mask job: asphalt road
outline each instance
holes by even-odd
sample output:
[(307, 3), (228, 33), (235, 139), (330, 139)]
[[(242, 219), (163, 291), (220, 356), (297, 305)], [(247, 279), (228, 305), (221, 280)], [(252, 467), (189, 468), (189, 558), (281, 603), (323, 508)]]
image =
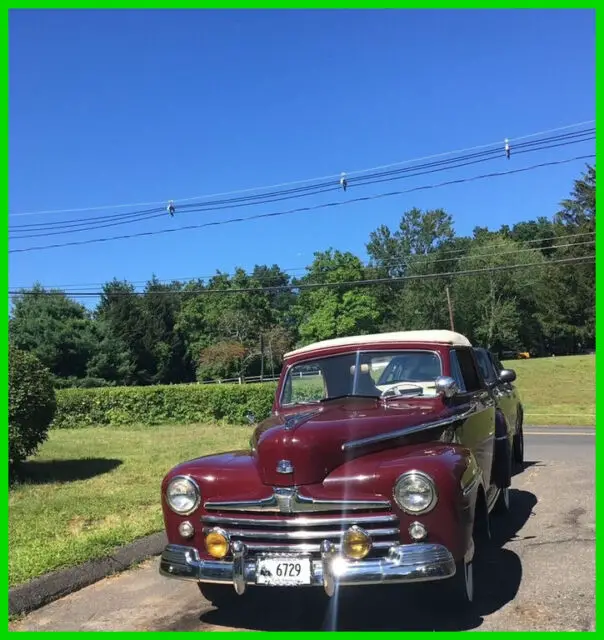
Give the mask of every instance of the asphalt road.
[(42, 608), (9, 626), (9, 630), (187, 630), (191, 631), (274, 630), (595, 630), (594, 613), (595, 568), (594, 461), (594, 429), (574, 427), (535, 427), (526, 429), (526, 469), (514, 478), (511, 498), (513, 513), (504, 520), (497, 520), (494, 529), (497, 544), (476, 570), (475, 580), (478, 596), (473, 614), (461, 617), (449, 608), (434, 586), (364, 588), (342, 592), (340, 598), (327, 601), (319, 590), (282, 591), (263, 590), (255, 596), (242, 598), (238, 609), (217, 610), (201, 598), (195, 584), (162, 578), (157, 573), (158, 559), (153, 559), (135, 569), (104, 580)]

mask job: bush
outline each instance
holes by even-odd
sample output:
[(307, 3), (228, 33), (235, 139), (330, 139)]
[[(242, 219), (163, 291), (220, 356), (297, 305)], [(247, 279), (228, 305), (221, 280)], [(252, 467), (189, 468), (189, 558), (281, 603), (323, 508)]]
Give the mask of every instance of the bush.
[(9, 351), (9, 468), (12, 472), (17, 465), (35, 452), (40, 444), (46, 440), (48, 430), (56, 411), (56, 398), (50, 371), (32, 354), (10, 346)]
[(89, 389), (65, 389), (57, 391), (57, 412), (52, 426), (56, 428), (75, 428), (96, 425), (108, 425), (143, 424), (150, 425), (174, 423), (182, 424), (220, 421), (231, 424), (247, 424), (246, 413), (251, 410), (259, 421), (268, 416), (271, 410), (276, 383), (260, 384), (167, 385), (157, 386), (99, 388)]

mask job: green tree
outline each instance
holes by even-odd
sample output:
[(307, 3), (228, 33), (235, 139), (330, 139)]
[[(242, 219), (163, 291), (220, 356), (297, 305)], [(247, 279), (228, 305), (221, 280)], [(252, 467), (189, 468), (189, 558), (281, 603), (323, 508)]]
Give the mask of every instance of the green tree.
[[(103, 368), (124, 374), (124, 378), (116, 380), (117, 384), (134, 385), (145, 385), (153, 382), (154, 370), (153, 354), (146, 348), (143, 299), (136, 293), (133, 284), (115, 279), (105, 284), (95, 315), (98, 322), (102, 324), (102, 350), (88, 374), (99, 371)], [(120, 349), (119, 358), (112, 350)]]
[[(496, 351), (530, 348), (528, 328), (539, 329), (534, 309), (530, 302), (544, 285), (546, 259), (538, 249), (528, 248), (524, 254), (518, 254), (519, 245), (512, 240), (494, 237), (478, 243), (459, 261), (458, 268), (459, 273), (453, 281), (452, 292), (455, 315), (455, 328), (476, 343)], [(523, 267), (508, 269), (512, 264), (534, 264), (530, 269)], [(465, 275), (464, 271), (475, 271)]]
[(415, 207), (403, 214), (397, 230), (393, 233), (383, 225), (371, 234), (366, 247), (370, 258), (374, 276), (379, 278), (390, 277), (407, 279), (395, 284), (378, 285), (373, 291), (382, 312), (382, 322), (380, 329), (385, 331), (408, 330), (448, 326), (445, 287), (449, 280), (445, 277), (434, 279), (431, 274), (438, 273), (444, 274), (455, 266), (456, 262), (469, 243), (454, 237), (452, 216), (441, 209), (423, 211)]
[(46, 439), (48, 430), (56, 411), (56, 400), (50, 372), (33, 353), (29, 353), (10, 345), (9, 353), (9, 474), (13, 475), (18, 464), (33, 454)]
[(588, 166), (583, 176), (576, 180), (569, 198), (562, 201), (560, 209), (554, 217), (557, 231), (557, 249), (552, 250), (550, 257), (554, 260), (569, 260), (574, 262), (551, 264), (549, 271), (548, 284), (540, 293), (539, 299), (540, 317), (545, 337), (546, 350), (553, 353), (575, 353), (585, 348), (592, 348), (595, 344), (595, 263), (591, 258), (595, 253), (596, 177), (595, 167)]
[(69, 298), (64, 292), (57, 290), (48, 290), (36, 283), (31, 290), (25, 290), (13, 298), (13, 306), (9, 321), (9, 333), (12, 344), (18, 348), (33, 353), (50, 371), (56, 379), (60, 378), (73, 380), (85, 377), (88, 364), (95, 351), (97, 344), (91, 315), (84, 306)]
[[(279, 352), (294, 329), (290, 314), (292, 294), (282, 287), (288, 287), (289, 277), (277, 266), (256, 265), (251, 274), (238, 267), (232, 276), (219, 272), (206, 283), (198, 283), (195, 289), (199, 292), (185, 299), (177, 319), (176, 328), (182, 333), (189, 355), (198, 366), (198, 374), (208, 376), (207, 358), (203, 357), (205, 365), (200, 369), (200, 355), (214, 344), (230, 345), (228, 349), (221, 347), (221, 353), (235, 353), (234, 345), (239, 345), (246, 354), (243, 358), (221, 359), (221, 377), (235, 377), (241, 375), (257, 375), (260, 371), (264, 348), (264, 364), (273, 368), (279, 357)], [(274, 359), (267, 361), (266, 355), (272, 355)], [(226, 370), (226, 362), (230, 362)]]
[(424, 211), (414, 208), (403, 214), (397, 230), (393, 234), (389, 228), (383, 225), (370, 234), (370, 239), (366, 246), (367, 251), (373, 265), (383, 268), (391, 276), (405, 276), (411, 257), (425, 256), (438, 250), (445, 243), (454, 238), (453, 221), (451, 215), (440, 209)]
[[(356, 334), (366, 334), (377, 330), (381, 319), (378, 303), (368, 287), (360, 286), (352, 289), (348, 286), (340, 288), (301, 289), (296, 305), (296, 313), (299, 323), (299, 340), (305, 344), (319, 340)], [(306, 275), (299, 280), (299, 284), (333, 283), (364, 280), (366, 276), (365, 269), (359, 258), (348, 252), (344, 253), (330, 249), (324, 252), (316, 252), (314, 261), (307, 270)]]

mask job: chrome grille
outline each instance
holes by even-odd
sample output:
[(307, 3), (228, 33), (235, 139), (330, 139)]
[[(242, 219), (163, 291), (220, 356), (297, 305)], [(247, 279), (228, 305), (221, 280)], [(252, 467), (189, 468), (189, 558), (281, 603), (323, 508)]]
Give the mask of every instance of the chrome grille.
[(398, 517), (391, 513), (377, 513), (369, 515), (349, 515), (336, 516), (312, 515), (307, 513), (302, 516), (290, 516), (264, 517), (241, 515), (234, 516), (208, 515), (202, 517), (203, 530), (205, 534), (214, 527), (219, 527), (229, 534), (231, 541), (237, 540), (244, 542), (250, 552), (301, 552), (319, 555), (320, 542), (327, 539), (339, 547), (344, 533), (350, 526), (357, 525), (369, 533), (373, 541), (373, 550), (381, 555), (394, 544), (399, 543), (399, 524)]

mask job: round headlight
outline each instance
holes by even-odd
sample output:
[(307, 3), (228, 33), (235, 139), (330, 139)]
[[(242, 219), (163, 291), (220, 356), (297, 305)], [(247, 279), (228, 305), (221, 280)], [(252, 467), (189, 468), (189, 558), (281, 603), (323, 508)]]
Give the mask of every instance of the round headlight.
[(193, 479), (187, 476), (175, 476), (169, 483), (166, 490), (166, 499), (169, 506), (176, 513), (182, 515), (187, 515), (193, 512), (199, 505), (201, 497), (198, 485)]
[(394, 498), (399, 507), (404, 511), (411, 514), (416, 514), (425, 513), (431, 510), (435, 505), (437, 501), (437, 493), (433, 480), (427, 475), (417, 471), (411, 471), (401, 475), (397, 481), (394, 488)]

